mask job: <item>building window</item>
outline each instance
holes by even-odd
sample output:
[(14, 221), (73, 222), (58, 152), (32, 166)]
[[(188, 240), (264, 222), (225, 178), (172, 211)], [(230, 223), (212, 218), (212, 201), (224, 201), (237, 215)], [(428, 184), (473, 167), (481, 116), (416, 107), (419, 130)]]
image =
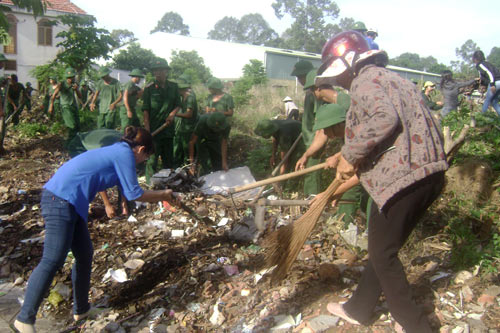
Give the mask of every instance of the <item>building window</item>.
[(16, 60), (8, 60), (5, 64), (5, 70), (12, 71), (17, 71), (17, 64)]
[(48, 46), (52, 46), (52, 25), (48, 20), (44, 19), (43, 19), (38, 22), (38, 45)]
[(8, 45), (4, 45), (4, 53), (9, 54), (16, 54), (17, 52), (17, 20), (15, 16), (13, 15), (8, 15), (7, 18), (9, 25), (9, 30), (8, 32), (11, 39), (10, 43)]

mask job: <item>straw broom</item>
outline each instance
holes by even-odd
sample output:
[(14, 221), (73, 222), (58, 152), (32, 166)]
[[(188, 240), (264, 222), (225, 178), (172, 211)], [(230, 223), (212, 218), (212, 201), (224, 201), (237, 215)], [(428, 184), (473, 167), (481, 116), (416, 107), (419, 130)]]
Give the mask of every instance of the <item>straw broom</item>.
[(273, 232), (264, 240), (263, 244), (266, 251), (265, 256), (266, 263), (268, 267), (277, 266), (272, 273), (271, 278), (272, 283), (281, 281), (286, 275), (313, 229), (329, 199), (343, 182), (336, 179), (329, 186), (325, 192), (325, 195), (315, 201), (311, 206), (308, 211), (295, 222), (279, 229)]

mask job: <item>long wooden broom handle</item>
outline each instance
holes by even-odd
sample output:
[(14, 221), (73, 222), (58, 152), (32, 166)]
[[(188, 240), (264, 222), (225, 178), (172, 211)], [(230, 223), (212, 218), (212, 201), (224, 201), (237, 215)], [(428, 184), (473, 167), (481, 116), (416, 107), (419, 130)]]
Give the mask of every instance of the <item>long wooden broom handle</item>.
[(305, 169), (270, 178), (253, 183), (231, 188), (228, 190), (232, 193), (236, 193), (251, 189), (265, 185), (285, 180), (306, 174), (322, 169), (326, 166), (326, 162), (325, 162)]
[(153, 136), (155, 136), (169, 125), (170, 124), (167, 124), (166, 122), (164, 123), (151, 134)]

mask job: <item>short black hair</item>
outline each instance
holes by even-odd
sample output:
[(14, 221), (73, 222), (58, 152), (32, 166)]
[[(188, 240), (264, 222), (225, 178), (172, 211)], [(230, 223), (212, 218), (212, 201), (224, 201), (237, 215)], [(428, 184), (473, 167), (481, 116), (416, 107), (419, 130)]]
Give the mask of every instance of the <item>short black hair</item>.
[(483, 52), (484, 51), (478, 50), (476, 50), (473, 54), (472, 58), (475, 60), (478, 60), (480, 62), (485, 61), (485, 56)]

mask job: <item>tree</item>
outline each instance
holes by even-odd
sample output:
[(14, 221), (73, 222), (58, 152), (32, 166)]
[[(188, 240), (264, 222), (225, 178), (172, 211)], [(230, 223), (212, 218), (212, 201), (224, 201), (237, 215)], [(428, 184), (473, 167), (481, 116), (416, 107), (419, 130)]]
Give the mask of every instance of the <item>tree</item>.
[(243, 76), (244, 78), (248, 78), (251, 80), (252, 84), (263, 84), (267, 82), (267, 75), (263, 64), (262, 61), (255, 59), (250, 59), (250, 63), (243, 66)]
[(272, 5), (276, 16), (280, 19), (288, 15), (294, 20), (290, 28), (285, 31), (282, 37), (284, 40), (284, 47), (295, 50), (300, 50), (310, 52), (320, 53), (324, 44), (332, 35), (341, 31), (339, 25), (328, 23), (338, 19), (339, 9), (335, 2), (328, 0), (276, 0)]
[(469, 39), (459, 48), (455, 48), (456, 55), (458, 60), (451, 62), (455, 72), (456, 72), (461, 76), (468, 77), (472, 76), (475, 70), (473, 68), (472, 56), (475, 51), (480, 49), (479, 48), (476, 43)]
[(157, 26), (150, 32), (153, 33), (159, 31), (163, 32), (172, 33), (177, 33), (181, 35), (188, 36), (190, 35), (189, 26), (184, 24), (181, 16), (177, 13), (171, 11), (164, 14), (164, 16), (158, 21)]
[(112, 30), (110, 35), (116, 43), (118, 46), (116, 47), (120, 47), (135, 41), (138, 39), (135, 37), (134, 33), (126, 29), (116, 29)]
[(389, 63), (392, 65), (407, 68), (435, 73), (440, 73), (444, 70), (449, 68), (443, 64), (439, 63), (435, 58), (431, 56), (425, 57), (420, 57), (418, 54), (406, 52), (395, 58), (390, 59)]
[(62, 15), (57, 17), (60, 23), (69, 27), (69, 29), (58, 33), (56, 37), (64, 39), (56, 45), (64, 49), (58, 54), (56, 59), (72, 67), (79, 73), (88, 68), (94, 59), (102, 58), (109, 59), (110, 57), (109, 53), (117, 44), (106, 29), (99, 29), (94, 26), (96, 19), (92, 16)]
[(239, 39), (239, 35), (238, 37), (239, 32), (237, 28), (236, 28), (239, 24), (239, 20), (233, 17), (226, 16), (218, 21), (216, 23), (214, 27), (208, 34), (209, 39), (225, 41), (232, 42), (237, 42)]
[(200, 57), (196, 51), (179, 51), (173, 50), (171, 56), (170, 66), (171, 68), (171, 76), (174, 80), (184, 73), (190, 76), (193, 84), (201, 82), (206, 83), (208, 79), (212, 77), (211, 70), (205, 65), (202, 57)]
[(136, 42), (133, 42), (128, 45), (127, 49), (123, 49), (118, 52), (113, 58), (112, 66), (115, 68), (125, 70), (131, 70), (137, 68), (148, 72), (154, 62), (159, 59), (151, 50), (141, 48), (140, 44)]
[(487, 61), (491, 63), (496, 67), (500, 69), (500, 47), (493, 47), (490, 53), (487, 58)]

